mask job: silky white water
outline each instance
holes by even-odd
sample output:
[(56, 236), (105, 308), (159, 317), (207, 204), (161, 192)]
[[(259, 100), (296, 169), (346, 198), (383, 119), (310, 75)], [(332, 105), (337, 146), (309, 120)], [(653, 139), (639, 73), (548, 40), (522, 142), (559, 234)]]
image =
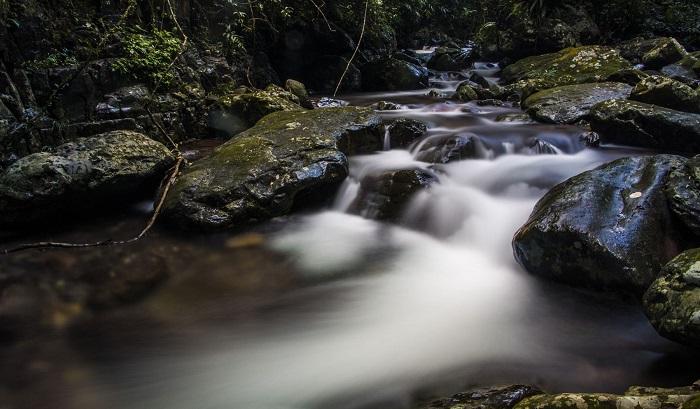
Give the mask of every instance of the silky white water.
[[(361, 178), (387, 170), (429, 168), (428, 164), (414, 160), (415, 150), (393, 150), (351, 159), (351, 175), (340, 190), (332, 208), (295, 220), (271, 239), (269, 246), (288, 255), (306, 277), (319, 283), (287, 294), (285, 302), (292, 306), (273, 318), (238, 326), (216, 326), (181, 350), (164, 352), (164, 357), (148, 357), (119, 370), (128, 374), (112, 400), (118, 408), (187, 408), (296, 409), (318, 407), (350, 408), (371, 406), (373, 402), (391, 402), (383, 407), (404, 407), (414, 390), (448, 377), (462, 385), (502, 381), (534, 382), (543, 377), (551, 385), (623, 384), (629, 379), (606, 367), (618, 368), (619, 362), (594, 363), (595, 359), (651, 332), (645, 323), (616, 328), (619, 322), (638, 315), (625, 310), (615, 315), (589, 307), (566, 305), (578, 295), (558, 288), (551, 293), (514, 263), (510, 241), (546, 189), (574, 175), (620, 156), (621, 152), (585, 149), (572, 154), (534, 155), (514, 139), (513, 135), (553, 135), (562, 151), (578, 145), (556, 127), (530, 129), (523, 123), (492, 126), (499, 131), (490, 138), (512, 148), (497, 152), (497, 143), (486, 159), (468, 160), (430, 167), (439, 176), (439, 183), (415, 196), (398, 225), (386, 224), (345, 213), (359, 192)], [(389, 114), (428, 117), (433, 121), (429, 135), (481, 130), (492, 118), (437, 105)], [(603, 335), (611, 337), (592, 360), (580, 352), (598, 343)], [(646, 350), (640, 355), (629, 354), (641, 364), (653, 357)], [(463, 122), (459, 127), (444, 124), (456, 117)]]

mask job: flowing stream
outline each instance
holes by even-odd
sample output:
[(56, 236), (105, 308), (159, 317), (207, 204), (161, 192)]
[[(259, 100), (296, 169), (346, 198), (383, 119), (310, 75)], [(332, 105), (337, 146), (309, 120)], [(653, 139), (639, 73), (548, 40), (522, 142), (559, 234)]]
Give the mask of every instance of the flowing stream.
[[(418, 399), (456, 392), (468, 386), (507, 383), (533, 383), (552, 391), (622, 391), (631, 384), (673, 385), (692, 382), (697, 375), (697, 356), (657, 336), (637, 306), (606, 295), (597, 295), (541, 281), (522, 270), (514, 261), (510, 240), (547, 189), (569, 177), (619, 157), (643, 153), (612, 147), (589, 150), (578, 140), (582, 130), (575, 127), (535, 124), (524, 121), (496, 121), (497, 116), (521, 113), (517, 108), (462, 104), (425, 96), (426, 91), (354, 95), (345, 97), (352, 104), (367, 105), (383, 99), (403, 104), (402, 110), (380, 112), (385, 118), (416, 118), (430, 125), (426, 139), (407, 150), (391, 150), (351, 159), (351, 175), (328, 208), (276, 221), (261, 229), (267, 251), (283, 255), (285, 263), (301, 275), (301, 282), (271, 296), (253, 297), (246, 304), (226, 298), (198, 311), (183, 309), (175, 322), (153, 329), (138, 314), (106, 319), (105, 329), (114, 332), (132, 328), (104, 346), (95, 346), (96, 335), (75, 335), (87, 348), (78, 347), (89, 369), (91, 381), (70, 393), (84, 397), (93, 407), (197, 409), (408, 408)], [(415, 196), (399, 223), (387, 224), (347, 213), (364, 176), (385, 170), (431, 168), (440, 182)], [(427, 139), (476, 134), (483, 142), (478, 158), (432, 166), (414, 159)], [(222, 255), (209, 264), (183, 263), (181, 268), (193, 270), (205, 281), (212, 270), (227, 272), (247, 261)], [(453, 73), (434, 78), (435, 89), (448, 95), (459, 82)], [(533, 147), (534, 137), (551, 145), (548, 155)], [(209, 241), (196, 254), (225, 252)]]

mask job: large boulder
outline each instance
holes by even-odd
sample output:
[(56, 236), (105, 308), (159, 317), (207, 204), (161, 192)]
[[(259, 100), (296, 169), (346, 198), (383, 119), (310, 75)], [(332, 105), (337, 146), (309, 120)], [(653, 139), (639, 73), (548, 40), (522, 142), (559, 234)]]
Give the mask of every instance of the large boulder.
[(665, 191), (671, 208), (675, 216), (696, 236), (700, 236), (700, 157), (696, 157), (689, 159), (686, 165), (671, 172)]
[(374, 152), (382, 149), (381, 119), (369, 108), (347, 107), (307, 111), (282, 111), (266, 116), (254, 127), (236, 136), (215, 150), (211, 156), (196, 162), (179, 177), (165, 203), (164, 215), (184, 227), (203, 229), (224, 229), (283, 215), (310, 197), (324, 195), (339, 185), (347, 175), (347, 155)]
[(689, 86), (683, 83), (664, 76), (653, 75), (646, 78), (639, 82), (635, 87), (629, 99), (685, 112), (700, 113), (700, 93)]
[(627, 98), (633, 88), (625, 83), (608, 83), (592, 83), (563, 86), (541, 91), (530, 96), (524, 101), (523, 106), (534, 119), (544, 122), (553, 123), (574, 123), (588, 117), (591, 108), (597, 103), (611, 99)]
[(564, 49), (559, 52), (525, 58), (506, 67), (502, 73), (502, 79), (509, 84), (517, 83), (526, 97), (538, 91), (559, 86), (603, 81), (613, 74), (623, 69), (631, 68), (631, 64), (620, 56), (617, 50), (610, 48), (598, 46), (584, 46)]
[(594, 106), (591, 110), (590, 120), (592, 129), (600, 134), (604, 143), (611, 143), (677, 152), (700, 152), (700, 114), (688, 113), (634, 101), (618, 100), (607, 100)]
[(574, 177), (554, 187), (537, 204), (526, 224), (516, 233), (513, 243), (516, 259), (531, 273), (574, 285), (593, 288), (618, 290), (640, 295), (655, 278), (662, 265), (682, 250), (681, 233), (676, 230), (664, 193), (664, 186), (671, 171), (685, 165), (685, 158), (671, 155), (657, 155), (644, 157), (624, 158)]
[(644, 296), (644, 303), (645, 311), (652, 324), (660, 334), (671, 339), (700, 349), (700, 249), (691, 249), (681, 254), (668, 263), (663, 269), (658, 279), (653, 283)]
[(51, 219), (63, 213), (77, 213), (101, 204), (110, 204), (114, 201), (127, 201), (138, 197), (146, 191), (155, 188), (175, 159), (165, 146), (139, 133), (131, 131), (115, 131), (60, 145), (50, 152), (35, 153), (17, 160), (0, 175), (0, 225), (18, 226)]
[(384, 57), (372, 61), (361, 67), (362, 79), (362, 87), (367, 91), (390, 91), (420, 89), (428, 86), (428, 70), (423, 67), (401, 60), (388, 57)]
[(666, 38), (642, 56), (642, 62), (647, 69), (656, 70), (663, 68), (663, 67), (681, 60), (688, 54), (684, 47), (674, 38)]

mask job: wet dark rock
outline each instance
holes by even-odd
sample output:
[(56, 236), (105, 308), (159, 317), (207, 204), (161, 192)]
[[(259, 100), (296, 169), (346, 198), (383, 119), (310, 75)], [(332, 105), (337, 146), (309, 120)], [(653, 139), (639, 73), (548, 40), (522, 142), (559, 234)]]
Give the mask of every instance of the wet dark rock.
[(461, 160), (479, 158), (484, 158), (488, 156), (488, 149), (481, 139), (477, 135), (471, 134), (460, 134), (454, 135), (435, 136), (431, 137), (421, 144), (419, 151), (415, 155), (417, 160), (429, 163), (438, 163), (442, 164)]
[(533, 118), (542, 122), (571, 124), (587, 118), (592, 107), (597, 103), (611, 99), (620, 99), (627, 98), (633, 88), (627, 84), (606, 82), (608, 83), (597, 83), (581, 84), (558, 87), (541, 91), (530, 96), (523, 102), (523, 106)]
[(421, 121), (405, 118), (404, 118), (388, 122), (385, 126), (388, 133), (391, 149), (403, 149), (408, 148), (411, 144), (424, 136), (427, 131), (427, 125)]
[(697, 80), (700, 73), (700, 52), (696, 51), (688, 54), (679, 61), (661, 68), (661, 72), (665, 75), (677, 79), (684, 82)]
[(527, 223), (516, 233), (513, 243), (516, 259), (531, 273), (573, 285), (591, 288), (619, 290), (639, 295), (650, 285), (663, 265), (682, 250), (681, 236), (676, 228), (663, 190), (670, 172), (685, 165), (685, 158), (669, 155), (652, 156), (621, 159), (574, 177), (554, 187), (537, 204)]
[(650, 76), (650, 75), (641, 70), (633, 69), (624, 69), (614, 73), (607, 77), (606, 81), (611, 82), (618, 82), (627, 84), (633, 86), (635, 86), (644, 79)]
[(665, 190), (670, 207), (676, 217), (696, 236), (700, 236), (700, 157), (694, 157), (688, 161), (686, 165), (671, 172)]
[(535, 155), (549, 155), (558, 154), (559, 150), (555, 146), (548, 142), (541, 140), (537, 138), (533, 138), (533, 139), (527, 142), (525, 146)]
[(343, 100), (326, 97), (324, 97), (314, 103), (316, 108), (336, 108), (345, 107), (349, 105), (348, 101)]
[(350, 64), (348, 69), (348, 59), (344, 57), (336, 55), (325, 55), (316, 59), (308, 69), (307, 80), (309, 87), (316, 92), (333, 93), (338, 85), (339, 80), (347, 68), (347, 72), (339, 89), (341, 92), (349, 92), (358, 91), (361, 87), (362, 76), (360, 71), (354, 63)]
[(377, 59), (366, 64), (361, 68), (362, 76), (362, 86), (364, 90), (371, 91), (390, 91), (420, 89), (428, 86), (428, 71), (423, 67), (400, 60), (385, 57)]
[(174, 162), (174, 157), (165, 146), (141, 134), (130, 131), (116, 131), (82, 139), (56, 147), (52, 152), (36, 153), (22, 158), (11, 165), (0, 176), (0, 224), (14, 226), (51, 219), (64, 213), (74, 214), (87, 209), (95, 209), (96, 205), (118, 199), (121, 203), (138, 197), (145, 191), (155, 188), (167, 170)]
[(644, 305), (646, 314), (654, 327), (662, 336), (693, 347), (700, 348), (700, 249), (692, 249), (681, 254), (668, 263), (663, 269), (658, 279), (653, 283), (644, 296)]
[(432, 171), (421, 169), (406, 169), (402, 170), (388, 171), (378, 174), (366, 175), (360, 182), (360, 191), (355, 201), (350, 207), (350, 212), (375, 220), (385, 220), (396, 221), (401, 217), (415, 194), (438, 182), (437, 176)]
[(601, 138), (599, 134), (595, 132), (586, 132), (579, 136), (581, 140), (586, 146), (591, 147), (599, 147), (600, 145)]
[(435, 50), (435, 52), (427, 64), (428, 68), (439, 71), (458, 71), (467, 69), (471, 67), (473, 63), (473, 48), (446, 48), (442, 47)]
[(302, 111), (280, 111), (267, 116), (252, 128), (236, 136), (215, 150), (211, 156), (196, 162), (179, 177), (165, 203), (164, 215), (180, 226), (201, 229), (222, 229), (235, 227), (285, 214), (294, 206), (302, 204), (308, 196), (327, 194), (341, 183), (347, 174), (347, 155), (366, 153), (382, 150), (381, 119), (368, 108), (347, 107)]
[(654, 75), (644, 79), (636, 85), (630, 97), (633, 100), (681, 111), (695, 113), (700, 113), (700, 94), (691, 87), (680, 82), (666, 77)]
[(700, 114), (696, 114), (678, 111), (634, 101), (622, 100), (609, 100), (596, 105), (591, 110), (590, 120), (592, 129), (601, 135), (603, 143), (611, 143), (677, 152), (700, 152)]
[(538, 91), (560, 86), (603, 81), (611, 75), (623, 69), (631, 68), (630, 63), (621, 57), (617, 51), (611, 48), (596, 46), (582, 46), (584, 47), (568, 48), (555, 53), (525, 58), (506, 67), (502, 73), (502, 77), (506, 84), (516, 84), (520, 89), (524, 98)]
[(407, 51), (396, 52), (392, 54), (392, 58), (399, 60), (405, 61), (412, 64), (417, 65), (422, 65), (422, 62), (418, 57), (406, 50)]
[(511, 385), (507, 386), (501, 386), (480, 388), (458, 393), (449, 398), (441, 399), (430, 402), (429, 404), (421, 407), (427, 409), (511, 409), (521, 401), (526, 398), (545, 393), (535, 387), (522, 385)]

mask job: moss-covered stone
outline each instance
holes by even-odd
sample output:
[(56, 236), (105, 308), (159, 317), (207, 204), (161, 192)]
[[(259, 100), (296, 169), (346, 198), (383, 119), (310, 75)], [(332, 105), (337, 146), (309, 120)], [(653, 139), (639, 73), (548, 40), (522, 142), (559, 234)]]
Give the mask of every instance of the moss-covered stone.
[(677, 62), (682, 59), (688, 54), (684, 47), (674, 38), (665, 38), (657, 44), (657, 45), (642, 56), (642, 62), (647, 69), (660, 69), (667, 65)]
[(476, 90), (476, 85), (468, 81), (459, 84), (459, 85), (455, 93), (454, 97), (459, 100), (463, 102), (468, 102), (478, 100), (479, 96)]
[(222, 91), (220, 96), (210, 110), (208, 121), (210, 127), (222, 131), (223, 135), (232, 136), (253, 126), (262, 118), (274, 112), (283, 111), (296, 111), (304, 109), (299, 105), (300, 101), (297, 96), (275, 85), (270, 85), (264, 90), (257, 90), (242, 88), (231, 91)]
[(130, 131), (115, 131), (109, 133), (81, 139), (59, 146), (52, 151), (32, 154), (16, 161), (0, 175), (0, 224), (13, 226), (26, 224), (50, 219), (61, 213), (74, 213), (93, 208), (97, 204), (117, 199), (125, 202), (142, 193), (144, 189), (154, 188), (174, 161), (174, 157), (165, 146), (139, 133)]
[(646, 78), (639, 82), (632, 92), (630, 99), (646, 103), (686, 112), (696, 113), (700, 113), (700, 95), (696, 90), (685, 84), (667, 77), (655, 75)]
[(551, 123), (573, 123), (587, 118), (592, 107), (596, 104), (605, 100), (628, 97), (632, 89), (629, 85), (621, 83), (609, 83), (600, 83), (580, 84), (558, 87), (541, 91), (530, 96), (524, 101), (523, 106), (532, 117), (539, 121)]
[(602, 142), (656, 149), (674, 152), (700, 152), (700, 114), (688, 113), (634, 101), (617, 99), (602, 102), (594, 106), (591, 110), (590, 120), (592, 129), (600, 134)]
[(686, 165), (671, 172), (665, 190), (670, 207), (676, 217), (695, 235), (700, 236), (700, 157), (696, 156), (688, 161)]
[(620, 56), (617, 50), (611, 48), (596, 46), (587, 46), (583, 47), (568, 48), (555, 53), (526, 58), (508, 66), (503, 70), (502, 77), (505, 82), (510, 84), (519, 83), (519, 87), (524, 90), (524, 98), (538, 91), (559, 86), (603, 81), (611, 75), (623, 69), (631, 68), (631, 64)]
[(671, 339), (700, 349), (700, 249), (692, 249), (683, 253), (669, 262), (663, 269), (659, 277), (651, 286), (645, 295), (644, 300), (645, 311), (652, 324), (660, 334)]
[(693, 395), (685, 394), (678, 395), (674, 394), (642, 395), (638, 396), (632, 395), (620, 395), (593, 393), (564, 393), (556, 395), (539, 395), (527, 398), (516, 405), (514, 409), (680, 409), (684, 404), (690, 400)]
[(383, 137), (380, 118), (367, 108), (347, 107), (308, 111), (281, 111), (268, 115), (247, 131), (236, 136), (215, 150), (211, 156), (196, 162), (179, 177), (165, 203), (164, 214), (179, 225), (202, 229), (224, 229), (274, 217), (287, 213), (306, 196), (322, 194), (336, 187), (347, 175), (347, 155), (374, 152), (382, 149)]
[(516, 233), (513, 242), (516, 259), (531, 273), (574, 285), (591, 288), (620, 290), (640, 296), (655, 278), (661, 267), (681, 251), (684, 243), (667, 206), (663, 188), (671, 171), (685, 165), (685, 158), (669, 155), (652, 156), (621, 159), (571, 178), (550, 190), (537, 204), (526, 224)]

